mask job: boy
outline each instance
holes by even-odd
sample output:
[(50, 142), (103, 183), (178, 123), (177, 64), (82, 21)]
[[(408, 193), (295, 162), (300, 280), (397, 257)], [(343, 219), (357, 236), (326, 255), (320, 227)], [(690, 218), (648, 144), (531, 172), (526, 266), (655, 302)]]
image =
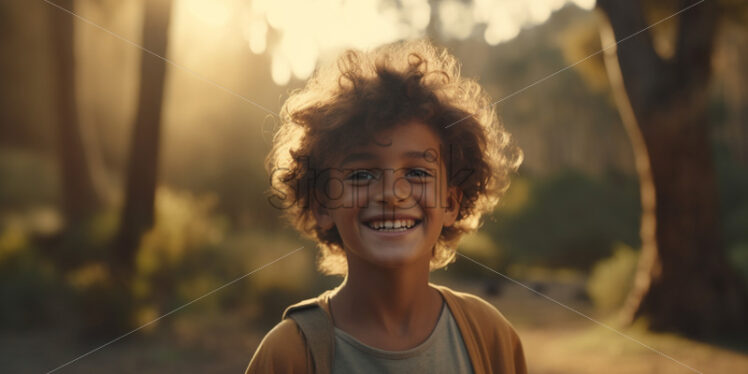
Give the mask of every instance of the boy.
[(336, 288), (287, 308), (280, 323), (265, 336), (248, 366), (246, 373), (527, 373), (522, 348), (515, 330), (497, 309), (480, 298), (428, 282), (430, 272), (455, 260), (457, 242), (464, 234), (477, 229), (482, 215), (492, 210), (509, 185), (509, 174), (519, 166), (522, 156), (500, 124), (487, 95), (475, 81), (460, 77), (459, 64), (450, 54), (424, 40), (393, 43), (368, 52), (348, 51), (335, 64), (317, 71), (303, 90), (295, 91), (283, 106), (280, 127), (267, 161), (276, 206), (284, 208), (295, 227), (320, 245), (319, 269), (325, 273), (344, 275), (344, 281)]

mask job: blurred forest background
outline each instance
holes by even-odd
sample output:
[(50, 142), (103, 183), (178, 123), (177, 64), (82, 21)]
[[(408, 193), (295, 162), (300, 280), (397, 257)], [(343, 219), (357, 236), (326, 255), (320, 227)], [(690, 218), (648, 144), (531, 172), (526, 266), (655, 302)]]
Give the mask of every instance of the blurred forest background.
[[(506, 199), (478, 232), (464, 240), (459, 251), (672, 357), (662, 356), (463, 259), (433, 274), (434, 282), (481, 295), (499, 308), (518, 328), (532, 373), (600, 372), (627, 373), (744, 372), (748, 369), (746, 281), (748, 272), (748, 8), (741, 1), (481, 1), (374, 0), (355, 2), (224, 0), (68, 0), (41, 1), (2, 0), (0, 4), (0, 281), (0, 366), (14, 372), (47, 372), (146, 323), (145, 328), (62, 368), (59, 372), (242, 372), (263, 335), (278, 321), (285, 306), (334, 286), (341, 280), (315, 273), (315, 246), (290, 230), (267, 200), (268, 178), (263, 167), (282, 102), (318, 67), (348, 47), (366, 48), (405, 38), (428, 37), (450, 49), (462, 62), (464, 75), (476, 78), (494, 96), (502, 120), (526, 155)], [(154, 323), (157, 318), (302, 246), (300, 250)], [(619, 46), (597, 54), (605, 45), (626, 38)], [(659, 22), (690, 5), (683, 13)]]

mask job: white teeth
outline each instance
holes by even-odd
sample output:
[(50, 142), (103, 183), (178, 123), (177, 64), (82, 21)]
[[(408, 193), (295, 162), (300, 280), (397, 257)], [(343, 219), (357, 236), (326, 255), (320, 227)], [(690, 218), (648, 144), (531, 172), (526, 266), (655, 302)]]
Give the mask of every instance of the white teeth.
[(368, 226), (376, 230), (397, 231), (403, 231), (412, 228), (415, 224), (415, 220), (411, 219), (400, 219), (397, 220), (371, 221), (367, 223)]

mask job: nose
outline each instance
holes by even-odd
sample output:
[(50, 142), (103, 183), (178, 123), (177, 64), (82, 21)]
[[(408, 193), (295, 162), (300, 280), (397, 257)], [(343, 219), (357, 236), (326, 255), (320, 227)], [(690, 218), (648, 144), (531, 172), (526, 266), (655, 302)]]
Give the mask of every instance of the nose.
[(374, 201), (383, 206), (397, 206), (408, 200), (412, 194), (412, 187), (405, 177), (399, 176), (394, 172), (396, 171), (389, 169), (391, 170), (383, 170), (381, 174), (378, 182), (375, 186), (375, 192)]

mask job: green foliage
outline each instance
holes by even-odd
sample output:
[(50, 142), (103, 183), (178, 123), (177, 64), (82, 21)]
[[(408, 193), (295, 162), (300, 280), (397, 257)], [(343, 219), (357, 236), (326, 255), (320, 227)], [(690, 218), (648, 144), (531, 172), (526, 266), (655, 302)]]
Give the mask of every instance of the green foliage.
[(0, 153), (0, 198), (0, 205), (4, 210), (11, 209), (27, 208), (36, 205), (52, 204), (56, 201), (60, 187), (55, 175), (55, 170), (53, 160), (45, 157), (36, 152), (26, 150), (8, 149), (2, 149)]
[(634, 250), (624, 244), (618, 244), (613, 252), (612, 256), (602, 260), (595, 264), (587, 283), (587, 291), (594, 305), (603, 312), (610, 312), (622, 306), (632, 286), (638, 262), (639, 252)]
[[(235, 232), (229, 235), (228, 221), (214, 210), (218, 200), (212, 195), (197, 196), (187, 193), (160, 189), (157, 196), (157, 215), (155, 227), (143, 237), (137, 259), (137, 273), (134, 285), (136, 301), (142, 305), (137, 316), (140, 323), (200, 297), (301, 246), (299, 242), (289, 239), (289, 235), (279, 235), (260, 232)], [(306, 288), (314, 269), (312, 248), (304, 252), (295, 254), (283, 260), (283, 264), (277, 264), (276, 271), (260, 271), (244, 280), (232, 284), (190, 306), (191, 312), (216, 312), (226, 308), (258, 301), (263, 292), (271, 289), (286, 306), (292, 301), (284, 296)], [(264, 308), (261, 312), (277, 319), (276, 311)]]
[(101, 338), (121, 333), (124, 326), (142, 325), (186, 303), (201, 299), (190, 306), (188, 313), (220, 313), (229, 308), (252, 307), (259, 322), (266, 325), (275, 324), (286, 306), (310, 295), (309, 287), (323, 289), (314, 267), (314, 246), (307, 244), (306, 248), (274, 265), (277, 269), (259, 271), (228, 285), (228, 283), (256, 270), (302, 245), (290, 232), (280, 231), (274, 232), (258, 231), (231, 232), (227, 218), (216, 212), (217, 200), (214, 195), (199, 195), (162, 188), (158, 190), (156, 198), (156, 224), (142, 238), (136, 260), (136, 272), (132, 284), (123, 284), (113, 275), (111, 265), (111, 243), (117, 232), (118, 222), (116, 210), (103, 211), (76, 227), (72, 227), (63, 235), (35, 239), (38, 224), (32, 219), (21, 219), (6, 213), (0, 227), (0, 295), (3, 301), (0, 311), (0, 327), (26, 328), (42, 326), (57, 319), (61, 311), (73, 314), (83, 336)]
[[(640, 210), (637, 183), (633, 178), (612, 174), (599, 180), (572, 170), (568, 170), (549, 177), (523, 181), (528, 191), (508, 196), (504, 207), (496, 212), (496, 222), (487, 222), (486, 227), (507, 252), (507, 260), (514, 263), (573, 268), (587, 271), (596, 261), (609, 255), (615, 242), (622, 242), (634, 247), (639, 245), (638, 230)], [(527, 200), (519, 207), (511, 200), (516, 198)]]
[[(225, 234), (226, 222), (212, 210), (217, 200), (212, 195), (198, 196), (162, 188), (157, 191), (155, 227), (143, 236), (136, 256), (136, 273), (133, 287), (134, 295), (143, 306), (141, 314), (146, 317), (161, 310), (172, 308), (187, 301), (191, 297), (198, 297), (197, 293), (204, 293), (218, 286), (220, 281), (215, 277), (221, 273), (231, 274), (230, 269), (232, 262), (222, 256), (220, 244)], [(196, 308), (208, 308), (215, 307), (215, 303), (207, 301)], [(149, 312), (154, 308), (156, 312)]]
[(56, 282), (56, 273), (54, 267), (39, 254), (37, 248), (29, 245), (27, 228), (16, 222), (6, 222), (0, 229), (0, 301), (0, 329), (22, 329), (47, 324), (57, 317), (59, 307), (69, 293), (64, 286)]
[(744, 281), (748, 282), (748, 193), (748, 169), (744, 166), (737, 163), (722, 144), (715, 144), (715, 155), (720, 198), (721, 216), (725, 245), (730, 262), (742, 276)]
[[(494, 270), (503, 270), (503, 267), (506, 263), (504, 258), (505, 254), (504, 250), (497, 244), (490, 234), (482, 229), (463, 238), (460, 242), (458, 252)], [(464, 279), (481, 279), (486, 276), (486, 271), (477, 271), (476, 265), (469, 260), (461, 259), (459, 253), (455, 262), (448, 265), (442, 270), (446, 276)]]
[(729, 248), (728, 253), (728, 259), (731, 264), (736, 268), (739, 274), (742, 278), (744, 282), (748, 282), (748, 244), (740, 244), (733, 247)]
[(737, 163), (722, 145), (717, 144), (715, 152), (719, 192), (720, 196), (721, 216), (723, 223), (723, 232), (728, 247), (739, 245), (741, 243), (748, 244), (748, 208), (748, 174), (748, 168)]

